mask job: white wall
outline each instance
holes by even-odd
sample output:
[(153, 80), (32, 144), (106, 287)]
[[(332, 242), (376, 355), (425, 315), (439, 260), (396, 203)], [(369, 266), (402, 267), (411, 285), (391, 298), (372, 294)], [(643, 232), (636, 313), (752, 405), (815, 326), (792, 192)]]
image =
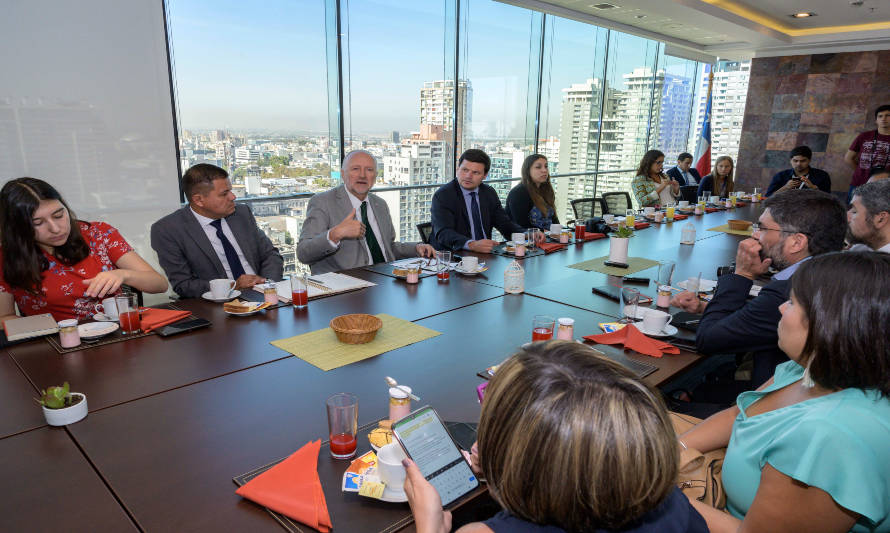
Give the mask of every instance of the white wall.
[(57, 187), (80, 219), (106, 221), (117, 227), (142, 256), (156, 265), (156, 258), (149, 244), (150, 223), (179, 207), (175, 146), (162, 5), (161, 0), (82, 0), (74, 3), (45, 0), (5, 0), (0, 18), (0, 135), (0, 183), (23, 175), (41, 178)]

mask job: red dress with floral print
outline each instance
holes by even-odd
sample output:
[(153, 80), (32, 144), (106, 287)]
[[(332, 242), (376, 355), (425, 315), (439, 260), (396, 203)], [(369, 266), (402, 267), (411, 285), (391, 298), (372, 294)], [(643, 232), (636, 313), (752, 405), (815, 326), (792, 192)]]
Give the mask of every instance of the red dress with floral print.
[[(17, 287), (13, 289), (2, 277), (2, 269), (0, 269), (0, 292), (12, 293), (19, 310), (25, 315), (34, 315), (48, 312), (57, 320), (75, 318), (82, 320), (91, 317), (96, 311), (95, 306), (100, 299), (83, 296), (88, 285), (82, 281), (95, 277), (99, 272), (113, 270), (117, 261), (125, 254), (134, 250), (115, 228), (103, 222), (95, 222), (89, 223), (80, 221), (80, 230), (90, 249), (90, 255), (73, 266), (64, 265), (51, 255), (44, 252), (50, 267), (42, 273), (41, 293), (36, 295)], [(0, 264), (2, 264), (2, 250), (0, 250)]]

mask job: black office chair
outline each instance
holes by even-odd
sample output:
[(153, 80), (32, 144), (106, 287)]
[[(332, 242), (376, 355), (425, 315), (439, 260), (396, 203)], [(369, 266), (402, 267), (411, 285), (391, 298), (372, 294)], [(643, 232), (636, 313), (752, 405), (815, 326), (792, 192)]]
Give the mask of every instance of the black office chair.
[(433, 230), (431, 222), (423, 223), (415, 225), (421, 237), (421, 241), (425, 244), (429, 244), (431, 235)]
[(602, 194), (602, 199), (605, 204), (605, 213), (608, 214), (619, 215), (623, 216), (626, 212), (626, 210), (632, 208), (631, 198), (628, 192), (607, 192)]
[(681, 186), (680, 188), (681, 198), (679, 199), (690, 202), (692, 204), (696, 203), (697, 199), (697, 195), (698, 185), (689, 185), (687, 186)]
[(580, 199), (572, 200), (571, 205), (576, 219), (586, 220), (590, 218), (601, 217), (606, 212), (605, 204), (602, 198), (582, 198)]

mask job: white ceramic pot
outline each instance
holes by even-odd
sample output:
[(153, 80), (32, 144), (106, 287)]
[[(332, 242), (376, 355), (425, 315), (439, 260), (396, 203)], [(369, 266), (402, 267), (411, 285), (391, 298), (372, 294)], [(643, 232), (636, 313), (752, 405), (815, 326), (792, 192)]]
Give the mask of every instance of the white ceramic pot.
[(629, 238), (611, 237), (610, 242), (609, 260), (614, 262), (627, 263), (628, 255)]
[(83, 399), (75, 405), (69, 407), (58, 409), (50, 409), (44, 406), (43, 410), (47, 423), (52, 426), (63, 426), (77, 422), (87, 416), (88, 412), (87, 399), (85, 395), (77, 392), (71, 392), (69, 396), (78, 396)]

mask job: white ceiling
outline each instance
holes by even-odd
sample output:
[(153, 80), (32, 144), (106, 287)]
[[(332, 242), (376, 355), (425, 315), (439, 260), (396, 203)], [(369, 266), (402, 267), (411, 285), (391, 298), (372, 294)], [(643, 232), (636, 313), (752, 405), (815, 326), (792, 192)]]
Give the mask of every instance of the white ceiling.
[[(704, 60), (709, 58), (744, 59), (756, 56), (770, 56), (884, 49), (890, 49), (890, 0), (862, 0), (862, 6), (850, 5), (861, 0), (499, 0), (504, 2), (583, 21), (666, 42), (671, 45), (674, 55), (686, 55), (690, 58)], [(789, 14), (802, 11), (814, 12), (817, 16), (801, 19), (791, 18)], [(617, 7), (605, 9), (594, 7), (604, 3)]]

